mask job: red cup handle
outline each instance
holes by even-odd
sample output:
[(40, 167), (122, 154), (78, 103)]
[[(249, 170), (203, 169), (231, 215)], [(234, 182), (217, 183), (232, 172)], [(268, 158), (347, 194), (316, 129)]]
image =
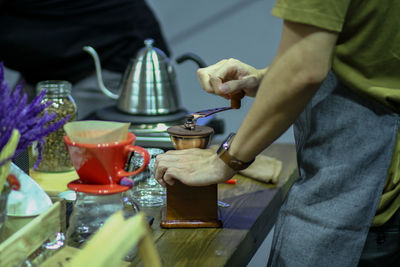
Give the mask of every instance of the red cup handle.
[(121, 170), (118, 172), (118, 176), (121, 177), (132, 176), (137, 174), (143, 171), (148, 165), (150, 160), (150, 156), (147, 150), (142, 147), (130, 145), (125, 148), (128, 151), (132, 152), (136, 152), (140, 154), (143, 158), (143, 163), (141, 167), (136, 170), (131, 172), (127, 172), (123, 170)]

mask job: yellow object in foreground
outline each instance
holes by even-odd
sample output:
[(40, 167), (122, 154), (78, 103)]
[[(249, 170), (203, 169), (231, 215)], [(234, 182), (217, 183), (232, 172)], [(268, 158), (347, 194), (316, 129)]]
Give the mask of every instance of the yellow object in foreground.
[(69, 182), (78, 179), (79, 177), (75, 170), (64, 172), (41, 172), (30, 169), (29, 173), (32, 178), (37, 182), (50, 197), (55, 197), (60, 193), (69, 190), (67, 186)]
[[(17, 147), (20, 138), (20, 134), (18, 130), (14, 129), (9, 140), (0, 153), (0, 162), (9, 158), (13, 156)], [(11, 162), (11, 159), (10, 161), (0, 167), (0, 192), (2, 192), (4, 185), (8, 175)]]
[(70, 266), (95, 266), (97, 267), (116, 266), (125, 255), (131, 250), (134, 245), (138, 245), (138, 250), (139, 256), (142, 260), (143, 266), (148, 267), (157, 267), (161, 266), (161, 261), (152, 238), (150, 229), (147, 223), (146, 218), (144, 213), (139, 213), (131, 218), (125, 220), (121, 211), (111, 216), (95, 235), (84, 245), (82, 249), (71, 261)]

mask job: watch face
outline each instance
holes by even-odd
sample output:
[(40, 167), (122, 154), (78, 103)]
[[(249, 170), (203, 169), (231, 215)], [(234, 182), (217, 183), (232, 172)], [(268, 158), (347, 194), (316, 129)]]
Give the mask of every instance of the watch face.
[(229, 149), (230, 143), (230, 142), (232, 138), (235, 134), (231, 133), (223, 142), (220, 146), (217, 151), (217, 154), (220, 154), (222, 151), (223, 150), (227, 151)]
[(226, 150), (230, 149), (229, 148), (229, 144), (226, 142), (224, 143), (223, 143), (222, 147)]
[(248, 167), (254, 160), (254, 158), (252, 161), (248, 162), (244, 162), (237, 159), (231, 155), (230, 155), (228, 151), (234, 134), (230, 134), (228, 137), (221, 145), (218, 149), (217, 153), (222, 160), (231, 168), (236, 171), (242, 170)]

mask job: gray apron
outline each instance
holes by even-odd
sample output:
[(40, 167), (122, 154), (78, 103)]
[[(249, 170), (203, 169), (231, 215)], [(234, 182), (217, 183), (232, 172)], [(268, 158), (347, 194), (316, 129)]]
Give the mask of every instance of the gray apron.
[(378, 103), (359, 96), (340, 83), (334, 74), (330, 73), (312, 100), (297, 120), (294, 128), (300, 177), (290, 190), (278, 216), (268, 266), (324, 266), (357, 266), (367, 235), (380, 199), (390, 163), (399, 125), (399, 116)]

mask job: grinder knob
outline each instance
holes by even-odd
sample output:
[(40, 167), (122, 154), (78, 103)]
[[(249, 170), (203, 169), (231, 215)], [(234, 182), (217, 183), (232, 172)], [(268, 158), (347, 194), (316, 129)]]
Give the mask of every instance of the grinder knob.
[(234, 109), (239, 109), (241, 106), (241, 100), (245, 95), (245, 93), (241, 90), (242, 91), (235, 92), (231, 94), (230, 93), (231, 104), (231, 108)]

